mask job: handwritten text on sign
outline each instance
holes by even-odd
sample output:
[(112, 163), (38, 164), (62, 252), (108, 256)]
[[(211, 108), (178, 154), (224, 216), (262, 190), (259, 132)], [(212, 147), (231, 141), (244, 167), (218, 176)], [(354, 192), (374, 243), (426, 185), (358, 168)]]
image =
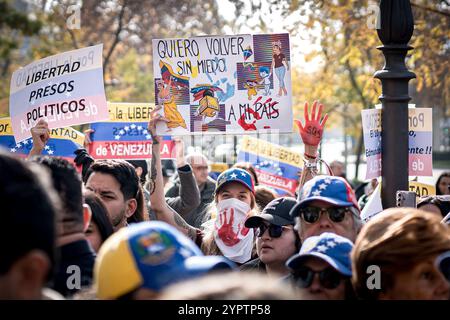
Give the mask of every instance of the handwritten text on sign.
[[(154, 109), (154, 104), (144, 103), (108, 103), (110, 121), (90, 124), (94, 132), (91, 136), (93, 142), (90, 146), (89, 150), (95, 159), (147, 159), (151, 158), (152, 150), (152, 138), (147, 128), (148, 123), (151, 111)], [(161, 144), (161, 158), (166, 159), (174, 158), (174, 142), (169, 138), (163, 137)]]
[(31, 136), (30, 130), (40, 118), (45, 118), (48, 122), (50, 128), (63, 127), (104, 120), (108, 119), (108, 114), (104, 90), (102, 60), (102, 51), (103, 45), (96, 45), (48, 57), (32, 63), (14, 72), (11, 80), (10, 93), (10, 112), (14, 134), (17, 141), (21, 141)]
[[(409, 111), (409, 169), (409, 176), (432, 176), (432, 109), (428, 108), (410, 108)], [(361, 110), (365, 149), (365, 153), (367, 161), (367, 166), (366, 179), (375, 178), (381, 176), (382, 131), (381, 126), (381, 109)]]
[(271, 131), (277, 130), (284, 133), (290, 133), (292, 129), (292, 115), (289, 34), (211, 36), (198, 37), (179, 39), (153, 39), (153, 66), (155, 81), (155, 102), (163, 107), (162, 113), (169, 122), (158, 125), (158, 134), (178, 135), (201, 133), (213, 133), (217, 134)]

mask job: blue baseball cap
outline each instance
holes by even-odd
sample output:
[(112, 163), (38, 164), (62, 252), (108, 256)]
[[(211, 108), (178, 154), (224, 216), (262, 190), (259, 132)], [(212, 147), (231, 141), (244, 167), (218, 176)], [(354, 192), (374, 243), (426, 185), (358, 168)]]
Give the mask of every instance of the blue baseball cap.
[(338, 207), (345, 207), (354, 206), (359, 212), (359, 207), (357, 201), (356, 196), (352, 188), (344, 178), (333, 176), (320, 175), (306, 182), (300, 191), (297, 198), (297, 205), (293, 207), (290, 213), (293, 218), (299, 215), (299, 210), (307, 206), (311, 201), (319, 200)]
[(159, 291), (169, 285), (183, 280), (202, 275), (213, 270), (235, 268), (235, 264), (221, 256), (204, 256), (195, 243), (173, 227), (163, 222), (157, 221), (148, 221), (134, 224), (121, 229), (104, 242), (98, 253), (94, 268), (94, 286), (99, 299), (115, 299), (139, 288), (145, 288), (155, 291)]
[(288, 259), (286, 266), (292, 270), (297, 269), (308, 257), (316, 257), (326, 262), (340, 273), (351, 278), (352, 272), (350, 254), (354, 244), (348, 239), (330, 232), (325, 232), (318, 236), (312, 236), (307, 238), (303, 243), (299, 253)]
[(221, 173), (217, 179), (216, 188), (216, 193), (226, 184), (232, 182), (236, 182), (240, 183), (250, 190), (255, 195), (254, 182), (250, 173), (242, 169), (238, 168), (231, 168)]

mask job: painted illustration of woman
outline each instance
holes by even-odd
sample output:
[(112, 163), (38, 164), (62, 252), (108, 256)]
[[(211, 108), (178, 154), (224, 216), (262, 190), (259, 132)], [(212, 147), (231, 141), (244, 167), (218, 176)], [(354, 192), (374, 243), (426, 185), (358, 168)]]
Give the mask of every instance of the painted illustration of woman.
[(284, 80), (286, 70), (289, 71), (289, 67), (285, 55), (281, 51), (281, 41), (272, 43), (273, 49), (273, 56), (271, 68), (277, 76), (279, 84), (279, 90), (277, 96), (287, 95), (287, 91)]
[(172, 78), (169, 78), (169, 82), (167, 84), (162, 80), (157, 81), (158, 93), (158, 102), (163, 105), (164, 116), (168, 120), (167, 125), (169, 131), (174, 128), (181, 127), (188, 129), (185, 121), (180, 113), (177, 108), (174, 97), (171, 92), (172, 88)]

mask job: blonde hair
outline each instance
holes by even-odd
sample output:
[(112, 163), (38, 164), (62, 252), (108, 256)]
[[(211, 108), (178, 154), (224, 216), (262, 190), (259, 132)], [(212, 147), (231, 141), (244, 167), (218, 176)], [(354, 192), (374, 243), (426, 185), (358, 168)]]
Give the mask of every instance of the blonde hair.
[[(207, 215), (211, 218), (203, 224), (203, 238), (201, 246), (201, 251), (206, 255), (223, 255), (214, 240), (214, 232), (215, 222), (217, 215), (217, 210), (216, 206), (218, 202), (218, 193), (216, 193), (214, 197), (214, 201), (209, 204), (207, 208)], [(251, 202), (250, 204), (251, 210), (247, 216), (252, 216), (258, 213), (257, 212), (255, 197), (251, 192)]]
[(394, 286), (396, 273), (400, 272), (432, 256), (450, 249), (450, 230), (448, 226), (440, 223), (440, 219), (435, 215), (425, 211), (412, 208), (392, 208), (384, 211), (369, 221), (362, 229), (357, 238), (351, 254), (353, 271), (352, 282), (359, 297), (365, 299), (377, 299), (381, 290), (368, 290), (367, 285), (367, 278), (372, 275), (367, 273), (367, 268), (372, 265), (378, 266), (381, 271), (381, 288), (384, 292)]

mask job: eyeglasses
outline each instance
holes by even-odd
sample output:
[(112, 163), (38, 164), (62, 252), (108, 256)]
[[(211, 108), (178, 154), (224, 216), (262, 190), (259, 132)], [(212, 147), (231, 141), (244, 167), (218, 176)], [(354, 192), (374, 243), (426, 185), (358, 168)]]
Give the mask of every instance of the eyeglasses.
[(314, 271), (308, 267), (302, 266), (295, 270), (294, 275), (297, 285), (301, 288), (306, 288), (310, 287), (313, 281), (316, 274), (320, 275), (319, 276), (319, 281), (321, 286), (327, 289), (334, 289), (338, 287), (343, 279), (340, 273), (334, 269), (330, 267), (325, 269), (321, 271)]
[(300, 210), (300, 214), (303, 220), (307, 223), (313, 224), (317, 222), (320, 218), (322, 213), (325, 212), (328, 214), (329, 219), (333, 222), (339, 223), (343, 221), (347, 212), (350, 212), (350, 207), (335, 207), (327, 208), (307, 207)]
[(281, 237), (283, 230), (283, 229), (287, 227), (282, 226), (278, 226), (273, 224), (267, 225), (263, 223), (257, 228), (256, 232), (256, 236), (258, 237), (262, 237), (267, 229), (269, 230), (269, 236), (272, 238), (277, 238)]

